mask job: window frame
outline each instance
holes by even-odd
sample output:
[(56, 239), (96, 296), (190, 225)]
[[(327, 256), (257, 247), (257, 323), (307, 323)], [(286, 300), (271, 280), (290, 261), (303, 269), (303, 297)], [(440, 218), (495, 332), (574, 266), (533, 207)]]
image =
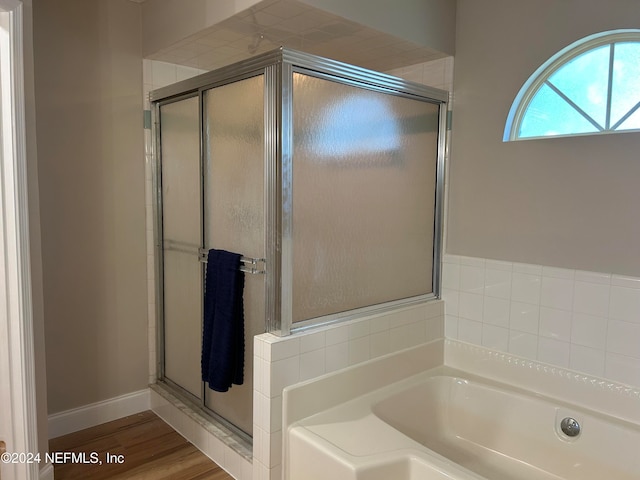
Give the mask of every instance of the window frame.
[[(531, 75), (518, 92), (511, 106), (507, 119), (503, 136), (503, 142), (520, 141), (549, 138), (567, 137), (616, 133), (639, 131), (640, 129), (628, 129), (620, 130), (606, 129), (602, 131), (521, 137), (519, 135), (522, 122), (531, 102), (540, 89), (554, 73), (577, 57), (587, 52), (606, 45), (630, 42), (640, 42), (640, 29), (621, 29), (597, 33), (583, 38), (567, 46), (552, 56), (545, 62)], [(611, 98), (612, 92), (611, 87), (608, 92), (608, 110), (611, 110)]]

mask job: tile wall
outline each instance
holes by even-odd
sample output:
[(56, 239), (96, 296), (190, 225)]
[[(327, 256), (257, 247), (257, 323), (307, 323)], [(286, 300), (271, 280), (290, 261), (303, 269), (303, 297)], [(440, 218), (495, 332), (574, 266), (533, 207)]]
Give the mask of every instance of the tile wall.
[(443, 298), (446, 304), (445, 334), (447, 338), (453, 338), (555, 365), (639, 387), (640, 383), (640, 278), (556, 268), (546, 266), (514, 263), (451, 255), (445, 255), (443, 267)]
[(278, 480), (282, 478), (282, 391), (287, 386), (381, 356), (443, 337), (444, 305), (443, 301), (434, 301), (425, 304), (318, 329), (286, 337), (265, 334), (255, 337), (254, 349), (254, 453), (253, 464), (254, 480)]

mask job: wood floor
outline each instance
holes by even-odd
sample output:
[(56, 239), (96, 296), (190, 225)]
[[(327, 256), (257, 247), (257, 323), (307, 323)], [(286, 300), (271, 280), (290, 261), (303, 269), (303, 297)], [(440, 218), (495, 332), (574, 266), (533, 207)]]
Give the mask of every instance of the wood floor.
[[(62, 458), (63, 452), (70, 452), (84, 455), (86, 462), (98, 461), (102, 463), (90, 464), (76, 463), (83, 458), (78, 456), (68, 463), (54, 465), (55, 480), (66, 480), (89, 479), (93, 480), (110, 479), (163, 480), (234, 480), (231, 476), (197, 449), (152, 412), (148, 411), (50, 440), (49, 445), (50, 451)], [(66, 453), (68, 458), (72, 453)]]

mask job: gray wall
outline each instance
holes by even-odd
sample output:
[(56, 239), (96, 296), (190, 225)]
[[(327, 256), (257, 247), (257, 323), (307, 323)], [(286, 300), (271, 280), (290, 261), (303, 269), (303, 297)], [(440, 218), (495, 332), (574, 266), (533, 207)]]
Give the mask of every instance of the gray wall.
[(391, 2), (387, 0), (300, 0), (317, 8), (325, 10), (337, 15), (389, 34), (450, 55), (454, 55), (455, 47), (455, 34), (456, 4), (455, 0), (404, 0)]
[(50, 414), (146, 388), (148, 376), (146, 260), (142, 108), (142, 80), (140, 6), (127, 0), (35, 0), (33, 6), (35, 86), (42, 252), (48, 408)]
[(596, 32), (620, 28), (639, 28), (640, 8), (636, 0), (535, 0), (458, 0), (454, 91), (455, 95), (451, 157), (447, 253), (595, 271), (640, 276), (640, 133), (631, 133), (536, 140), (502, 143), (505, 120), (512, 102), (522, 85), (535, 70), (552, 55), (572, 42)]

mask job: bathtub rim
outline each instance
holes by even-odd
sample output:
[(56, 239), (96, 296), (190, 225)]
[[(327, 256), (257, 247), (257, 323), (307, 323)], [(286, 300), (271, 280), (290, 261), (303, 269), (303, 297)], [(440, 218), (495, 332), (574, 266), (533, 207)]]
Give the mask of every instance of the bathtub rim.
[[(582, 409), (590, 413), (604, 416), (635, 425), (640, 425), (640, 388), (635, 387), (512, 355), (456, 340), (440, 339), (381, 357), (284, 388), (283, 396), (283, 441), (282, 456), (285, 478), (288, 480), (289, 430), (305, 418), (381, 389), (431, 370), (458, 371), (461, 377), (479, 377), (483, 383), (505, 385), (529, 395), (539, 396), (565, 406)], [(357, 387), (349, 392), (352, 386)]]

